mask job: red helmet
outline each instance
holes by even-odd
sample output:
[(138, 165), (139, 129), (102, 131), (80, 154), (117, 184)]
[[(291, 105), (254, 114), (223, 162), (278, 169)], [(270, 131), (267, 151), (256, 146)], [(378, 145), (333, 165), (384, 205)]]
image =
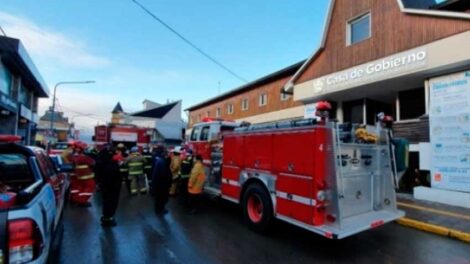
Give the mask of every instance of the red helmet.
[(316, 106), (317, 110), (322, 111), (327, 111), (332, 109), (332, 108), (331, 104), (327, 101), (321, 101), (316, 104)]

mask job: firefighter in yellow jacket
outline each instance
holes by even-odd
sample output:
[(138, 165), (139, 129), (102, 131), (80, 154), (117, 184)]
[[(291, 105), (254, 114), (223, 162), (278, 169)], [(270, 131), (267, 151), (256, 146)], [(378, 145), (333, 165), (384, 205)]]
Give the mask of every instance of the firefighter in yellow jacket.
[(131, 150), (131, 155), (126, 159), (125, 163), (128, 167), (129, 172), (128, 173), (131, 181), (130, 186), (130, 190), (132, 195), (136, 195), (138, 192), (143, 193), (147, 193), (147, 188), (145, 178), (144, 169), (146, 162), (145, 160), (139, 152), (137, 147), (133, 147)]
[(194, 166), (191, 172), (189, 181), (188, 182), (189, 204), (191, 209), (189, 213), (196, 213), (198, 209), (199, 203), (206, 177), (204, 169), (204, 166), (202, 162), (202, 156), (198, 155), (197, 154)]
[(180, 179), (180, 171), (182, 162), (180, 156), (180, 150), (176, 148), (173, 152), (173, 156), (171, 157), (170, 168), (172, 175), (172, 184), (170, 190), (170, 195), (175, 195), (177, 190), (178, 183)]

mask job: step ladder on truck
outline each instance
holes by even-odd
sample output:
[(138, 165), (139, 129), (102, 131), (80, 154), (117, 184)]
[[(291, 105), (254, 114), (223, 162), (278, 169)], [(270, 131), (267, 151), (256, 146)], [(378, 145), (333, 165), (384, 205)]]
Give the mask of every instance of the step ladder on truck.
[[(397, 209), (395, 192), (396, 162), (389, 131), (391, 120), (382, 118), (376, 127), (350, 124), (339, 124), (328, 120), (328, 110), (332, 108), (327, 101), (317, 104), (317, 114), (320, 118), (255, 125), (215, 119), (206, 119), (193, 127), (189, 145), (195, 154), (202, 156), (208, 177), (205, 186), (205, 191), (241, 205), (245, 222), (251, 229), (263, 232), (269, 230), (270, 223), (275, 219), (284, 221), (331, 239), (341, 239), (369, 229), (373, 229), (402, 217), (405, 214)], [(403, 154), (399, 158), (406, 158)]]

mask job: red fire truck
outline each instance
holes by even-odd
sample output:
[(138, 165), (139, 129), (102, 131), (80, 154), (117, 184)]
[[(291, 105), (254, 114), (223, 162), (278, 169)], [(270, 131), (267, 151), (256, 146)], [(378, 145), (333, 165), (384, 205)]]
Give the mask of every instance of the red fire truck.
[(388, 130), (380, 126), (366, 128), (376, 137), (376, 141), (366, 143), (356, 138), (355, 125), (341, 124), (327, 121), (306, 120), (283, 122), (261, 125), (247, 125), (219, 120), (207, 119), (193, 127), (189, 145), (195, 153), (203, 156), (208, 178), (204, 190), (229, 201), (240, 204), (246, 224), (255, 231), (266, 231), (274, 218), (293, 224), (331, 239), (340, 239), (366, 230), (375, 228), (402, 217), (404, 212), (397, 210), (395, 190), (393, 180), (393, 158)]
[(156, 131), (154, 129), (138, 127), (134, 125), (118, 124), (114, 124), (110, 125), (101, 125), (95, 127), (95, 134), (93, 140), (99, 145), (107, 143), (117, 144), (122, 143), (126, 145), (129, 148), (133, 146), (145, 146), (149, 144), (153, 135)]

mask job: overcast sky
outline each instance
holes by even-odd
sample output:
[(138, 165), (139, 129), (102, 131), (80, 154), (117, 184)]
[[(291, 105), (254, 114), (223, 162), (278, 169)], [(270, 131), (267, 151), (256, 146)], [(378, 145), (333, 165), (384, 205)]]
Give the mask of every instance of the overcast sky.
[[(130, 0), (20, 0), (3, 0), (0, 12), (0, 25), (8, 36), (20, 38), (51, 90), (57, 81), (95, 80), (97, 84), (60, 86), (57, 95), (60, 109), (75, 120), (79, 128), (90, 128), (98, 122), (109, 121), (110, 111), (119, 100), (125, 111), (131, 112), (141, 109), (141, 102), (146, 99), (164, 103), (168, 100), (182, 100), (185, 108), (217, 95), (219, 81), (221, 93), (244, 84), (218, 67), (195, 51), (162, 26), (154, 21)], [(147, 7), (186, 37), (241, 76), (250, 81), (297, 62), (309, 56), (319, 46), (328, 0), (298, 0), (294, 1), (274, 0), (198, 0), (139, 0)], [(51, 99), (40, 102), (40, 115), (51, 103)], [(78, 116), (89, 113), (89, 117)]]

